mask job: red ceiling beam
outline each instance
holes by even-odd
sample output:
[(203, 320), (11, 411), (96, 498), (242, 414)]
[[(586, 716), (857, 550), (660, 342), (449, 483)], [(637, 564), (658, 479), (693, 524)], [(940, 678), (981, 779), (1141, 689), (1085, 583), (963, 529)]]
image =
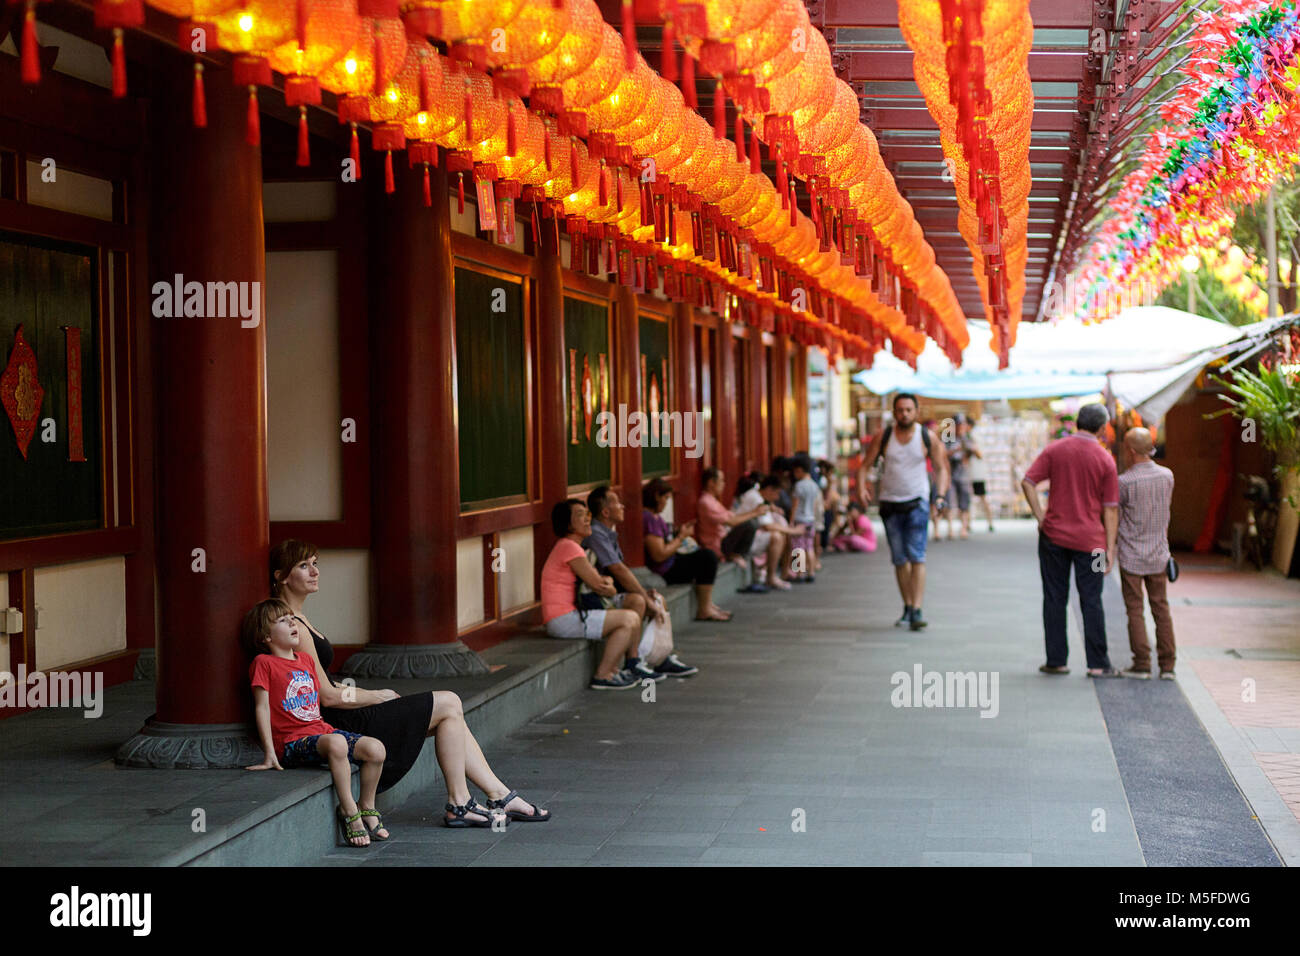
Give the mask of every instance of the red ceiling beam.
[[(848, 82), (914, 81), (913, 56), (912, 50), (855, 50), (851, 51), (837, 50), (837, 59), (842, 56), (847, 64), (846, 71), (839, 75)], [(1028, 58), (1031, 81), (1060, 82), (1079, 82), (1083, 77), (1084, 53), (1044, 52), (1030, 52)]]
[[(818, 25), (830, 27), (898, 28), (898, 0), (824, 0), (824, 14)], [(1088, 28), (1092, 26), (1091, 5), (1080, 0), (1034, 0), (1030, 11), (1035, 28)]]
[[(937, 130), (936, 124), (927, 109), (920, 107), (914, 109), (890, 108), (864, 110), (863, 120), (874, 130)], [(1056, 111), (1034, 110), (1032, 124), (1033, 130), (1050, 131), (1071, 131), (1076, 113), (1072, 110), (1062, 110)]]

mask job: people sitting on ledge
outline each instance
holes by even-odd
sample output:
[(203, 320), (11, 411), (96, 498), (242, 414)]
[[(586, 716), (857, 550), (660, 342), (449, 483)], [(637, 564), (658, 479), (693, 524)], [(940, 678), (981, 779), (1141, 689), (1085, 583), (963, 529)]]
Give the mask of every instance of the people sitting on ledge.
[[(626, 664), (630, 660), (636, 661), (645, 604), (640, 595), (619, 594), (611, 577), (601, 575), (588, 559), (581, 543), (591, 535), (591, 515), (586, 505), (575, 499), (566, 499), (553, 506), (551, 517), (553, 530), (558, 539), (543, 566), (540, 583), (543, 624), (551, 637), (606, 641), (603, 653), (589, 686), (592, 690), (620, 690), (636, 687), (642, 678)], [(609, 608), (586, 608), (579, 604), (579, 589), (584, 583), (593, 595), (610, 600)]]
[[(737, 496), (733, 504), (733, 512), (753, 511), (765, 503), (770, 506), (769, 512), (756, 518), (758, 528), (750, 552), (750, 558), (754, 565), (753, 583), (746, 589), (746, 593), (764, 593), (771, 590), (789, 590), (791, 586), (781, 572), (787, 568), (793, 540), (802, 530), (799, 526), (789, 524), (777, 505), (782, 488), (781, 479), (776, 475), (761, 476), (758, 472), (752, 472), (738, 482)], [(759, 581), (760, 570), (765, 577), (765, 584)]]
[(720, 557), (713, 551), (699, 546), (693, 537), (696, 524), (690, 521), (682, 523), (674, 534), (663, 514), (672, 495), (672, 488), (663, 478), (654, 478), (643, 487), (643, 538), (647, 567), (670, 584), (694, 584), (696, 604), (696, 620), (727, 621), (731, 615), (712, 602), (712, 595)]
[(729, 511), (719, 500), (725, 486), (725, 474), (717, 468), (706, 468), (703, 473), (703, 490), (697, 502), (699, 534), (699, 541), (702, 546), (711, 549), (721, 560), (732, 560), (744, 566), (759, 527), (756, 519), (771, 512), (770, 506), (765, 503), (751, 510), (740, 512)]
[(625, 508), (617, 492), (604, 484), (591, 491), (586, 499), (591, 521), (591, 534), (582, 544), (594, 556), (598, 573), (611, 577), (624, 600), (623, 607), (637, 610), (641, 617), (640, 639), (636, 657), (628, 658), (627, 665), (641, 679), (661, 680), (666, 677), (687, 677), (698, 673), (698, 668), (683, 664), (672, 651), (671, 637), (665, 649), (652, 655), (654, 635), (646, 625), (647, 616), (656, 624), (668, 622), (668, 614), (662, 596), (652, 589), (646, 589), (627, 566), (619, 541), (617, 529), (625, 518)]

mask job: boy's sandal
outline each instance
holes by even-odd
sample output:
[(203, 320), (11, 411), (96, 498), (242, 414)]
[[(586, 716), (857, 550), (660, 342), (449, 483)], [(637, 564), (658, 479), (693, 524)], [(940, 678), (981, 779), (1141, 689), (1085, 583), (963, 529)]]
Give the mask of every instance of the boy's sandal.
[[(348, 847), (363, 848), (370, 843), (360, 844), (351, 842), (353, 839), (370, 836), (361, 820), (362, 813), (360, 811), (350, 816), (346, 814), (341, 805), (336, 807), (336, 816), (339, 833), (339, 845)], [(353, 822), (357, 824), (357, 828), (352, 827)]]
[[(444, 806), (446, 811), (455, 815), (456, 820), (449, 820), (444, 817), (444, 825), (450, 828), (490, 828), (494, 817), (493, 813), (477, 804), (478, 803), (472, 798), (463, 805), (459, 806), (448, 803)], [(465, 817), (471, 813), (475, 813), (488, 818), (483, 821), (470, 820)]]
[[(377, 840), (381, 842), (388, 840), (391, 836), (391, 830), (388, 835), (382, 836), (378, 835), (378, 831), (383, 830), (388, 830), (379, 811), (373, 808), (367, 809), (359, 806), (359, 815), (364, 818), (373, 816), (376, 820), (376, 826), (372, 828), (366, 827), (368, 834), (373, 840)], [(363, 820), (363, 827), (366, 822)]]
[(533, 810), (531, 814), (522, 811), (505, 809), (510, 802), (520, 796), (516, 790), (512, 790), (499, 800), (489, 799), (487, 805), (489, 809), (504, 811), (508, 819), (514, 821), (537, 822), (544, 822), (550, 819), (550, 811), (543, 811), (534, 804), (529, 803)]

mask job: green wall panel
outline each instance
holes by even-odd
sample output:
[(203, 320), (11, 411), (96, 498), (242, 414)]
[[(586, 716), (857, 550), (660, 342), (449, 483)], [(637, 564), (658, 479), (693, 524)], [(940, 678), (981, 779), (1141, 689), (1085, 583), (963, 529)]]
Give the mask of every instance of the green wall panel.
[[(8, 414), (0, 410), (0, 538), (7, 539), (98, 528), (102, 525), (99, 344), (95, 331), (98, 281), (93, 250), (64, 244), (46, 243), (0, 233), (0, 373), (8, 365), (15, 346), (17, 328), (22, 325), (24, 339), (36, 357), (36, 383), (43, 389), (35, 427), (24, 459)], [(64, 326), (80, 329), (80, 346), (83, 461), (70, 461), (68, 398), (68, 357)], [(35, 389), (24, 388), (29, 403)], [(53, 421), (53, 432), (43, 423)]]
[[(525, 383), (525, 321), (522, 285), (459, 267), (455, 271), (456, 336), (460, 495), (462, 510), (477, 502), (527, 495), (527, 429)], [(504, 311), (493, 311), (492, 305), (504, 302)]]
[(598, 432), (597, 416), (602, 409), (617, 412), (612, 405), (612, 364), (610, 360), (608, 306), (566, 297), (564, 304), (566, 427), (568, 482), (570, 486), (609, 481), (611, 477), (612, 448), (599, 446), (596, 440)]
[[(642, 364), (640, 409), (647, 415), (673, 411), (669, 383), (669, 327), (667, 322), (641, 315), (639, 321), (640, 355)], [(642, 471), (645, 478), (670, 474), (672, 467), (672, 451), (667, 443), (678, 436), (664, 432), (659, 438), (662, 447), (653, 447), (653, 430), (647, 429), (642, 450)]]

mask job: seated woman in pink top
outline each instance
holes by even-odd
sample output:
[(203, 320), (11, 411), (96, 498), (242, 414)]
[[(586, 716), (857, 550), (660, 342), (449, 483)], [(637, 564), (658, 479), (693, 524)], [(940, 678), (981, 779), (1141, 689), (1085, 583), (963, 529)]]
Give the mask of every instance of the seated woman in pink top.
[(603, 656), (588, 687), (595, 690), (624, 689), (637, 686), (639, 679), (633, 672), (622, 667), (625, 658), (636, 654), (640, 633), (640, 617), (636, 611), (617, 607), (606, 609), (579, 608), (577, 591), (579, 579), (601, 597), (613, 598), (619, 595), (611, 577), (601, 575), (588, 559), (581, 542), (591, 535), (591, 515), (585, 504), (577, 499), (567, 499), (554, 505), (551, 516), (553, 529), (559, 539), (544, 564), (540, 581), (542, 615), (547, 633), (552, 637), (597, 640), (607, 638)]

